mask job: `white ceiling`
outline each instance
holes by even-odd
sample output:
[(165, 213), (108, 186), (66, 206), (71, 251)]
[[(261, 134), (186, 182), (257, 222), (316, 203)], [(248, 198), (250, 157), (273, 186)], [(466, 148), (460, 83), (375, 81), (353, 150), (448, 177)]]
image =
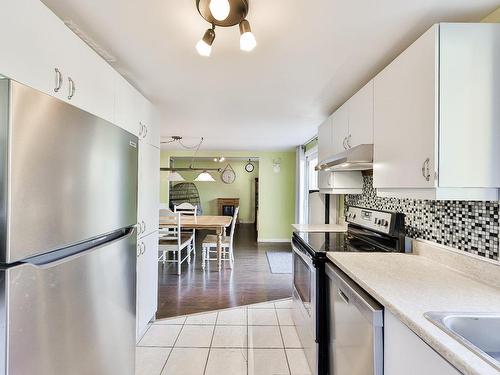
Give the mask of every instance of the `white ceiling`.
[(196, 144), (196, 137), (205, 137), (203, 149), (240, 150), (280, 150), (300, 144), (315, 135), (318, 125), (332, 112), (432, 24), (441, 21), (478, 21), (499, 5), (498, 0), (342, 0), (250, 0), (249, 20), (258, 42), (257, 48), (249, 54), (239, 51), (239, 33), (237, 28), (218, 29), (211, 58), (198, 57), (194, 47), (208, 25), (198, 14), (193, 0), (43, 0), (62, 20), (71, 20), (107, 51), (118, 58), (114, 67), (160, 108), (162, 115), (161, 134), (165, 139), (172, 135), (182, 135)]

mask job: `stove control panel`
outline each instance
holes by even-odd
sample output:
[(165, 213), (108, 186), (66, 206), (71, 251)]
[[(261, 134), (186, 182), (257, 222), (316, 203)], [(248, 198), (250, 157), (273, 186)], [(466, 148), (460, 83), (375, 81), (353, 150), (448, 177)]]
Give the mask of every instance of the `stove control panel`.
[(390, 233), (393, 226), (392, 219), (393, 221), (394, 214), (389, 212), (380, 211), (368, 209), (357, 207), (348, 207), (346, 214), (346, 221), (368, 229), (388, 234)]

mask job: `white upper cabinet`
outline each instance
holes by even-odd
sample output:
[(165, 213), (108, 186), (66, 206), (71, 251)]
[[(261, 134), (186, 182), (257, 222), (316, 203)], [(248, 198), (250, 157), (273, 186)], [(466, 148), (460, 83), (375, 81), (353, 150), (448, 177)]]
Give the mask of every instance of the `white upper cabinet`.
[(374, 89), (374, 186), (380, 196), (451, 200), (497, 200), (500, 183), (500, 135), (500, 79), (498, 72), (500, 47), (500, 24), (441, 24), (434, 26), (399, 56), (375, 78)]
[(352, 97), (347, 101), (349, 117), (348, 115), (349, 128), (349, 132), (347, 141), (348, 147), (354, 147), (363, 144), (373, 144), (373, 79)]
[(435, 148), (436, 127), (437, 89), (436, 65), (438, 61), (437, 47), (438, 35), (437, 25), (428, 31), (379, 74), (375, 79), (374, 88), (374, 186), (378, 188), (393, 188), (397, 187), (412, 188), (432, 188), (434, 184)]
[(347, 143), (348, 139), (349, 131), (349, 118), (348, 107), (347, 103), (340, 107), (337, 111), (333, 113), (332, 117), (333, 131), (333, 154), (329, 156), (331, 156), (345, 151), (348, 147)]
[(139, 100), (139, 95), (132, 85), (116, 72), (115, 77), (115, 88), (116, 92), (115, 101), (115, 118), (116, 124), (138, 137), (141, 130)]
[(318, 160), (321, 161), (333, 155), (333, 132), (332, 115), (319, 126), (318, 131)]

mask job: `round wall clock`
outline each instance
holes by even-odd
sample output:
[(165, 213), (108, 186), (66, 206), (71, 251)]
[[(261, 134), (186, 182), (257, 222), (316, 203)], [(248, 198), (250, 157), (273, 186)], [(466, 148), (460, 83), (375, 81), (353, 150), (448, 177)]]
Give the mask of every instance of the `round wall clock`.
[(249, 159), (248, 163), (245, 166), (245, 170), (249, 173), (250, 173), (254, 171), (254, 166), (250, 159)]
[(236, 176), (234, 171), (232, 167), (228, 164), (221, 173), (221, 179), (224, 183), (228, 184), (232, 184), (235, 180)]

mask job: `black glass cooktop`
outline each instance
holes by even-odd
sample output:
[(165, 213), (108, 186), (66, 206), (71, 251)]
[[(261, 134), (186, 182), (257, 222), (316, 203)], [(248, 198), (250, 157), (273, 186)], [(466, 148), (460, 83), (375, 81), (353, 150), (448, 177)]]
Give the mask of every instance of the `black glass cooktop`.
[(385, 246), (363, 236), (359, 236), (354, 233), (316, 232), (294, 232), (293, 237), (297, 241), (313, 255), (320, 256), (327, 252), (384, 252), (391, 251)]

